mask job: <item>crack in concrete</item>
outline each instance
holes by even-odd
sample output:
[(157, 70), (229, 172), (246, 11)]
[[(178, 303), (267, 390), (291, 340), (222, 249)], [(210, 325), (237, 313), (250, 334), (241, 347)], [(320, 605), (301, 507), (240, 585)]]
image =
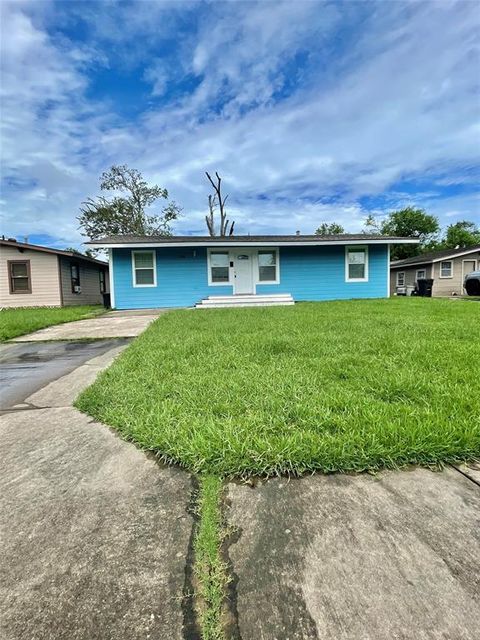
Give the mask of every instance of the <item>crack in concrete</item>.
[(449, 466), (456, 471), (469, 480), (474, 484), (479, 487), (480, 487), (480, 482), (464, 471), (455, 465), (454, 464), (450, 464)]
[(242, 534), (242, 528), (229, 526), (228, 522), (227, 513), (231, 503), (227, 496), (225, 486), (220, 506), (224, 530), (228, 532), (224, 539), (220, 552), (226, 566), (226, 571), (228, 580), (226, 588), (225, 600), (226, 618), (226, 633), (229, 640), (242, 640), (239, 623), (239, 617), (237, 603), (238, 599), (237, 590), (239, 578), (234, 569), (233, 563), (230, 557), (229, 552), (230, 547), (238, 542)]
[(6, 415), (12, 413), (18, 413), (24, 411), (30, 411), (43, 409), (52, 407), (41, 407), (29, 402), (25, 401), (23, 402), (3, 410), (0, 410), (0, 415)]
[(199, 640), (201, 636), (198, 618), (195, 607), (195, 599), (196, 595), (194, 570), (195, 560), (194, 543), (199, 521), (199, 516), (196, 508), (199, 492), (199, 482), (193, 474), (191, 480), (192, 488), (189, 501), (185, 509), (188, 515), (192, 517), (192, 524), (185, 564), (185, 577), (181, 605), (183, 616), (183, 620), (182, 631), (184, 640)]

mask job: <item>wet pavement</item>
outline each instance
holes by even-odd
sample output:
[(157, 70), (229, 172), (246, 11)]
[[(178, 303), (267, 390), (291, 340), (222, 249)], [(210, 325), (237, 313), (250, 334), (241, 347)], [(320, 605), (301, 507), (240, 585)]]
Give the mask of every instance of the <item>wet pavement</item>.
[(114, 431), (73, 408), (71, 404), (82, 390), (120, 354), (128, 340), (109, 340), (95, 342), (43, 343), (3, 346), (0, 351), (4, 383), (2, 400), (6, 408), (0, 417), (0, 521), (0, 638), (7, 640), (109, 640), (184, 639), (193, 623), (191, 586), (187, 579), (193, 522), (189, 507), (192, 489), (190, 474), (160, 465), (154, 458), (119, 438)]
[(70, 342), (52, 342), (17, 344), (5, 344), (0, 346), (0, 410), (6, 410), (19, 403), (23, 402), (27, 397), (51, 382), (73, 371), (78, 367), (94, 357), (99, 356), (114, 348), (127, 344), (129, 340), (123, 337), (122, 339)]

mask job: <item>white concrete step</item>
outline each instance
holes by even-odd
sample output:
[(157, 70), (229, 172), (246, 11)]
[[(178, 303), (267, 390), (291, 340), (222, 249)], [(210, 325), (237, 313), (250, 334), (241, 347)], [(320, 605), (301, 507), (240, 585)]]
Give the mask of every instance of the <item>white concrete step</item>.
[(294, 305), (294, 300), (290, 294), (274, 294), (266, 295), (249, 295), (227, 296), (210, 296), (196, 304), (196, 308), (203, 308), (236, 307), (269, 306)]
[(207, 304), (199, 303), (195, 305), (196, 309), (226, 308), (254, 307), (277, 306), (284, 306), (295, 305), (294, 301), (290, 301), (280, 302), (271, 301), (262, 303), (256, 302), (246, 302), (237, 304), (225, 303), (217, 303)]
[(212, 301), (216, 302), (231, 301), (245, 302), (243, 301), (278, 300), (280, 301), (285, 300), (292, 300), (292, 296), (289, 294), (261, 294), (257, 295), (247, 295), (225, 296), (209, 296), (202, 301)]

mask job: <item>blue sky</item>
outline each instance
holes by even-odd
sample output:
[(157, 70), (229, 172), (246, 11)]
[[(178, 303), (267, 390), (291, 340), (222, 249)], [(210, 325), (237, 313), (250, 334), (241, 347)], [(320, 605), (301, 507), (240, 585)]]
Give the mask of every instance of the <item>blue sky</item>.
[(60, 247), (79, 245), (82, 240), (76, 219), (81, 201), (98, 193), (98, 176), (113, 163), (138, 167), (149, 181), (163, 185), (185, 210), (174, 231), (184, 234), (203, 233), (209, 187), (203, 172), (218, 170), (224, 181), (237, 233), (312, 233), (321, 221), (340, 222), (349, 232), (359, 231), (368, 212), (380, 216), (405, 205), (418, 205), (438, 216), (444, 226), (462, 218), (480, 222), (479, 194), (479, 6), (471, 1), (413, 2), (233, 1), (225, 2), (120, 1), (2, 1), (2, 233)]

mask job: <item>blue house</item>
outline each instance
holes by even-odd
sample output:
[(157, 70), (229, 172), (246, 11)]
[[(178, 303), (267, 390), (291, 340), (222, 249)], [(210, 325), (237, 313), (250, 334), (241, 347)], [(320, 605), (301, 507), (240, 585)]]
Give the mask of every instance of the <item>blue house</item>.
[(136, 309), (162, 307), (189, 307), (248, 306), (260, 304), (292, 304), (297, 301), (312, 301), (361, 298), (381, 298), (390, 296), (389, 258), (391, 244), (418, 243), (416, 239), (361, 234), (355, 235), (322, 236), (292, 235), (208, 237), (188, 236), (156, 237), (114, 236), (92, 241), (88, 244), (108, 249), (110, 256), (110, 286), (112, 307), (119, 309)]

